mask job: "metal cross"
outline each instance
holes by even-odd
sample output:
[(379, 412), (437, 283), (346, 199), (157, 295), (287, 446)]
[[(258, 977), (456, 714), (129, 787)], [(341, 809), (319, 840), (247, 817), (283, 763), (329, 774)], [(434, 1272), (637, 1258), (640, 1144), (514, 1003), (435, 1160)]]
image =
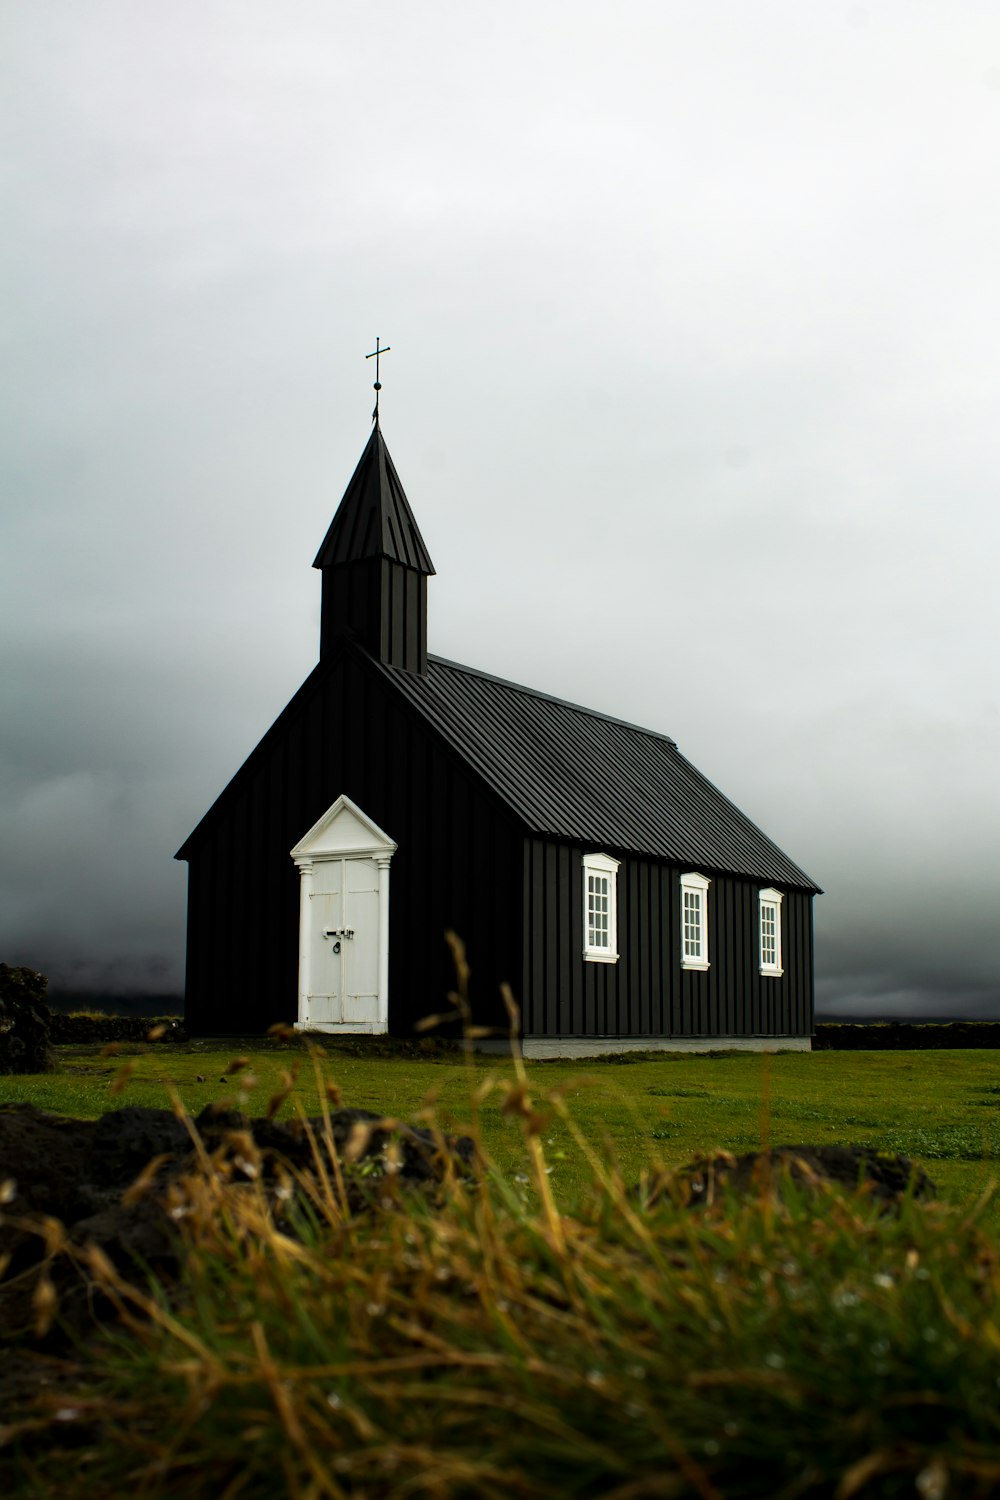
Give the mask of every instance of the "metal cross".
[(379, 360), (382, 353), (389, 352), (391, 346), (380, 346), (379, 335), (376, 339), (376, 350), (366, 355), (366, 360), (374, 357), (376, 361), (376, 378), (374, 384), (374, 389), (376, 393), (376, 401), (372, 419), (374, 423), (378, 423), (379, 407), (379, 393), (382, 388), (379, 377)]

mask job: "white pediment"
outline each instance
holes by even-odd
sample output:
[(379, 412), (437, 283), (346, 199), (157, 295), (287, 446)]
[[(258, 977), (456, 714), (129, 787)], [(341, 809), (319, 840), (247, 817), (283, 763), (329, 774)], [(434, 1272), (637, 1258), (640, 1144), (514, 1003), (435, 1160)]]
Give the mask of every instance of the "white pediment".
[(397, 847), (395, 842), (346, 795), (341, 795), (293, 848), (290, 852), (293, 859), (297, 861), (355, 854), (392, 854)]

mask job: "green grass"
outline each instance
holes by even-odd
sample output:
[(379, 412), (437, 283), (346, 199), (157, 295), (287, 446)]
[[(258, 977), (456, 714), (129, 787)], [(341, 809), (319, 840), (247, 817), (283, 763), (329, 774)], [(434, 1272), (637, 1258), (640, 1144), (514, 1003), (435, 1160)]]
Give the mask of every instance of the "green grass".
[[(170, 1190), (187, 1256), (183, 1288), (153, 1299), (127, 1285), (103, 1254), (63, 1245), (48, 1223), (49, 1263), (66, 1255), (125, 1315), (128, 1330), (107, 1344), (91, 1343), (80, 1379), (0, 1429), (0, 1458), (10, 1454), (11, 1493), (79, 1500), (128, 1494), (159, 1500), (391, 1500), (547, 1500), (554, 1496), (646, 1500), (985, 1500), (1000, 1488), (1000, 1252), (979, 1206), (903, 1203), (899, 1216), (880, 1214), (870, 1200), (784, 1184), (780, 1199), (763, 1190), (695, 1212), (665, 1193), (629, 1191), (641, 1165), (668, 1149), (684, 1159), (715, 1140), (737, 1146), (839, 1129), (924, 1132), (957, 1199), (988, 1165), (963, 1161), (953, 1132), (983, 1115), (993, 1076), (979, 1056), (689, 1057), (582, 1069), (536, 1065), (527, 1083), (508, 1065), (343, 1056), (323, 1064), (350, 1101), (406, 1113), (433, 1089), (456, 1124), (482, 1117), (481, 1142), (504, 1156), (475, 1187), (449, 1181), (433, 1203), (388, 1176), (369, 1178), (373, 1209), (352, 1217), (334, 1178), (302, 1178), (309, 1205), (291, 1220), (259, 1170), (238, 1188), (223, 1155)], [(232, 1049), (142, 1054), (125, 1092), (110, 1099), (104, 1060), (80, 1056), (64, 1079), (33, 1080), (59, 1108), (79, 1107), (74, 1078), (107, 1102), (158, 1100), (168, 1073), (196, 1106), (224, 1090), (214, 1082)], [(289, 1054), (261, 1049), (252, 1060), (260, 1091), (270, 1090)], [(187, 1070), (209, 1071), (213, 1085), (194, 1085)], [(303, 1107), (316, 1108), (303, 1068)]]
[[(529, 1064), (530, 1075), (540, 1089), (560, 1087), (583, 1134), (632, 1181), (653, 1161), (678, 1166), (700, 1151), (717, 1147), (739, 1152), (770, 1143), (853, 1143), (902, 1153), (919, 1161), (953, 1202), (977, 1197), (1000, 1163), (1000, 1052), (968, 1051), (911, 1052), (664, 1055), (636, 1060)], [(166, 1082), (174, 1084), (193, 1115), (208, 1102), (239, 1094), (250, 1112), (262, 1112), (283, 1071), (303, 1057), (301, 1043), (227, 1041), (168, 1048), (123, 1046), (117, 1057), (102, 1057), (96, 1047), (59, 1048), (61, 1072), (27, 1078), (0, 1078), (0, 1102), (24, 1099), (65, 1114), (93, 1117), (124, 1104), (164, 1105)], [(432, 1096), (444, 1125), (457, 1131), (468, 1128), (470, 1068), (477, 1085), (511, 1078), (512, 1063), (444, 1051), (423, 1055), (415, 1046), (397, 1053), (383, 1046), (374, 1057), (364, 1041), (330, 1047), (328, 1067), (348, 1104), (408, 1117)], [(554, 1116), (542, 1136), (559, 1201), (570, 1204), (590, 1177), (583, 1154), (564, 1123)], [(501, 1094), (495, 1086), (481, 1104), (484, 1143), (502, 1171), (519, 1172), (520, 1141), (516, 1122), (501, 1113)], [(256, 1088), (242, 1095), (234, 1080), (219, 1081), (231, 1057), (250, 1055)], [(306, 1068), (300, 1081), (304, 1105), (312, 1113), (319, 1105)], [(111, 1093), (124, 1063), (135, 1068), (120, 1094)]]

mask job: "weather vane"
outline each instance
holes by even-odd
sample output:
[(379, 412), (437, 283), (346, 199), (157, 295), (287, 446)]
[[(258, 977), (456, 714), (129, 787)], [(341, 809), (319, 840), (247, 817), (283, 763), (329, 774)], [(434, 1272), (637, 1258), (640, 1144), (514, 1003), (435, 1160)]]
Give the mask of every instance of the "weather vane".
[(379, 413), (379, 394), (382, 388), (379, 377), (379, 360), (382, 353), (389, 352), (391, 346), (380, 346), (380, 341), (377, 335), (376, 342), (376, 350), (365, 356), (366, 360), (375, 357), (376, 364), (374, 388), (376, 395), (376, 400), (372, 418), (373, 423), (378, 423)]

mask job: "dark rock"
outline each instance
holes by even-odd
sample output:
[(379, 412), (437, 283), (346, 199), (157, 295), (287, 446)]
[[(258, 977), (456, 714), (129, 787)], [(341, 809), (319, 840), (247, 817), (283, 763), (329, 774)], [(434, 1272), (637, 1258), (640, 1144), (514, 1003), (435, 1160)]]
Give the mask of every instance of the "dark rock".
[[(272, 1180), (280, 1164), (304, 1172), (316, 1171), (315, 1151), (327, 1171), (331, 1171), (334, 1152), (346, 1171), (349, 1209), (359, 1211), (381, 1198), (376, 1185), (388, 1175), (401, 1184), (431, 1188), (451, 1174), (471, 1179), (476, 1150), (470, 1137), (449, 1138), (441, 1143), (429, 1131), (402, 1123), (385, 1122), (385, 1117), (369, 1110), (348, 1108), (331, 1111), (328, 1118), (332, 1152), (327, 1135), (327, 1123), (322, 1116), (279, 1122), (268, 1119), (250, 1119), (241, 1112), (210, 1104), (197, 1117), (194, 1123), (206, 1150), (215, 1159), (225, 1159), (236, 1180), (261, 1173), (265, 1181)], [(256, 1152), (260, 1159), (246, 1160)]]
[(167, 1109), (135, 1106), (108, 1112), (96, 1122), (86, 1167), (87, 1180), (99, 1187), (127, 1187), (154, 1157), (167, 1155), (177, 1162), (187, 1157), (193, 1146), (192, 1138), (183, 1122)]
[(195, 1128), (203, 1140), (228, 1132), (247, 1130), (250, 1125), (250, 1120), (244, 1113), (227, 1105), (213, 1102), (206, 1105), (194, 1119)]
[[(397, 1174), (402, 1180), (426, 1182), (443, 1178), (447, 1160), (460, 1175), (468, 1175), (476, 1151), (470, 1137), (448, 1138), (443, 1157), (431, 1131), (401, 1123), (389, 1128), (380, 1114), (362, 1108), (343, 1108), (329, 1112), (329, 1129), (337, 1155), (349, 1163), (381, 1161), (392, 1139), (399, 1141), (400, 1155)], [(248, 1133), (259, 1151), (307, 1169), (313, 1161), (313, 1148), (309, 1138), (310, 1131), (325, 1159), (329, 1158), (326, 1140), (326, 1123), (321, 1115), (308, 1119), (308, 1131), (300, 1120), (281, 1123), (266, 1119), (251, 1119), (238, 1111), (208, 1104), (195, 1119), (195, 1125), (209, 1153), (218, 1150), (234, 1132)]]
[(95, 1244), (101, 1248), (118, 1270), (128, 1276), (137, 1270), (172, 1275), (176, 1273), (178, 1262), (178, 1242), (174, 1225), (157, 1197), (153, 1195), (145, 1195), (128, 1205), (117, 1203), (87, 1218), (79, 1220), (72, 1228), (71, 1241), (80, 1246)]
[[(342, 1108), (331, 1112), (329, 1118), (330, 1133), (338, 1155), (349, 1162), (383, 1161), (392, 1140), (398, 1141), (400, 1152), (395, 1174), (402, 1180), (426, 1182), (441, 1180), (449, 1165), (460, 1175), (468, 1176), (475, 1157), (475, 1148), (471, 1137), (448, 1138), (442, 1150), (431, 1131), (401, 1123), (390, 1127), (382, 1123), (384, 1117), (366, 1109)], [(254, 1139), (259, 1148), (274, 1151), (299, 1164), (307, 1165), (313, 1150), (303, 1128), (293, 1134), (289, 1127), (264, 1120), (250, 1122)], [(322, 1117), (311, 1117), (308, 1124), (318, 1145), (326, 1156), (326, 1123)]]
[[(65, 1119), (24, 1103), (0, 1108), (0, 1183), (13, 1181), (0, 1208), (0, 1252), (13, 1258), (0, 1285), (0, 1334), (29, 1333), (35, 1321), (33, 1298), (45, 1253), (43, 1236), (29, 1227), (49, 1217), (66, 1225), (71, 1246), (97, 1245), (122, 1275), (139, 1283), (151, 1273), (168, 1285), (177, 1278), (179, 1242), (165, 1199), (172, 1180), (196, 1165), (199, 1150), (188, 1126), (168, 1109), (132, 1107), (111, 1111), (95, 1122)], [(384, 1176), (425, 1189), (443, 1181), (451, 1171), (468, 1177), (475, 1153), (468, 1137), (440, 1142), (428, 1131), (405, 1125), (388, 1126), (379, 1115), (363, 1109), (339, 1109), (329, 1115), (330, 1134), (347, 1180), (347, 1210), (364, 1211), (385, 1200)], [(316, 1169), (310, 1133), (321, 1156), (331, 1156), (324, 1119), (281, 1121), (251, 1118), (227, 1106), (207, 1105), (193, 1123), (198, 1146), (222, 1168), (222, 1181), (236, 1185), (258, 1175), (268, 1183), (284, 1163), (304, 1174)], [(112, 1309), (97, 1296), (77, 1258), (56, 1254), (47, 1271), (58, 1293), (61, 1324), (80, 1332), (89, 1317), (108, 1317)], [(163, 1159), (138, 1198), (125, 1192), (157, 1157)], [(59, 1330), (47, 1334), (50, 1349)]]
[(850, 1192), (861, 1192), (889, 1208), (896, 1208), (908, 1190), (918, 1200), (934, 1199), (937, 1188), (928, 1176), (906, 1157), (853, 1146), (801, 1145), (776, 1147), (766, 1152), (753, 1152), (735, 1156), (723, 1152), (693, 1162), (661, 1178), (650, 1190), (650, 1201), (667, 1195), (687, 1206), (710, 1204), (723, 1192), (745, 1195), (780, 1192), (783, 1181), (790, 1180), (801, 1188), (819, 1190), (825, 1182)]
[(177, 1017), (164, 1017), (80, 1015), (53, 1013), (50, 1024), (50, 1040), (54, 1045), (73, 1044), (99, 1045), (115, 1042), (131, 1043), (160, 1042), (176, 1045), (186, 1042), (188, 1038), (182, 1020)]
[(30, 1074), (50, 1071), (55, 1066), (49, 1038), (51, 1013), (45, 999), (47, 981), (44, 975), (25, 967), (12, 967), (0, 963), (0, 1074)]
[(13, 1182), (14, 1188), (0, 1210), (0, 1255), (10, 1254), (13, 1258), (7, 1274), (12, 1275), (37, 1254), (38, 1239), (11, 1221), (48, 1215), (72, 1224), (82, 1208), (80, 1190), (85, 1178), (84, 1168), (95, 1123), (64, 1118), (43, 1111), (31, 1104), (0, 1106), (0, 1185)]
[[(31, 1338), (38, 1347), (55, 1351), (64, 1347), (67, 1340), (79, 1342), (97, 1322), (108, 1322), (116, 1316), (114, 1306), (87, 1275), (84, 1266), (72, 1255), (58, 1254), (44, 1266), (38, 1255), (16, 1275), (0, 1280), (0, 1336), (7, 1338)], [(135, 1284), (146, 1283), (151, 1276), (166, 1287), (176, 1281), (180, 1267), (179, 1242), (174, 1225), (157, 1197), (145, 1196), (127, 1205), (117, 1201), (73, 1225), (68, 1238), (71, 1247), (80, 1252), (96, 1245), (121, 1276)], [(58, 1305), (58, 1321), (40, 1334), (36, 1327), (35, 1292), (43, 1270), (53, 1288)]]

